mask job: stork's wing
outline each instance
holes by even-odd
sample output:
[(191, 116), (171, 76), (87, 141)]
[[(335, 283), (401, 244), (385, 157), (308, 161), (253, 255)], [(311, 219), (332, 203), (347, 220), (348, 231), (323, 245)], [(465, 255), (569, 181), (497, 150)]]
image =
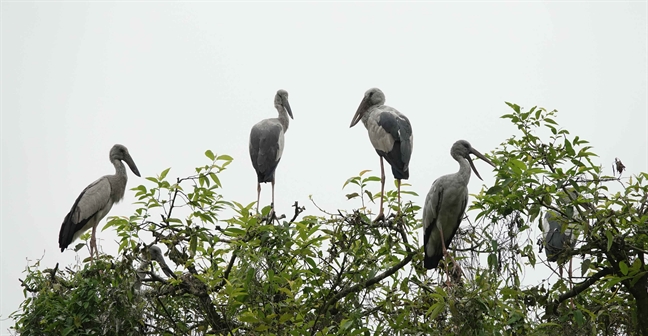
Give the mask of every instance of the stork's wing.
[[(448, 248), (458, 229), (462, 220), (468, 201), (468, 195), (461, 200), (459, 215), (455, 222), (443, 223), (439, 220), (439, 214), (441, 209), (444, 204), (444, 196), (443, 179), (441, 178), (434, 182), (426, 198), (423, 214), (424, 238), (424, 253), (425, 251), (424, 266), (427, 269), (437, 268), (439, 261), (443, 258), (442, 239), (444, 239), (443, 244)], [(444, 225), (444, 235), (447, 239), (443, 238), (439, 229), (439, 225)], [(452, 228), (447, 226), (452, 224)]]
[(387, 110), (379, 114), (377, 121), (378, 126), (382, 128), (393, 140), (393, 147), (388, 151), (383, 154), (392, 167), (395, 178), (401, 179), (405, 179), (409, 178), (409, 172), (408, 168), (413, 148), (413, 137), (411, 124), (406, 116), (394, 109), (384, 106)]
[(257, 173), (259, 183), (264, 182), (271, 182), (274, 176), (274, 172), (281, 158), (284, 145), (283, 127), (277, 122), (273, 122), (270, 120), (264, 120), (253, 127), (250, 134), (249, 149), (251, 159), (253, 166)]
[(110, 204), (111, 186), (107, 178), (104, 176), (91, 184), (83, 190), (76, 200), (70, 211), (66, 216), (61, 227), (59, 237), (59, 246), (62, 252), (84, 229), (87, 229), (86, 224), (96, 216)]
[(425, 254), (424, 261), (424, 265), (426, 269), (431, 269), (437, 266), (443, 255), (437, 252), (441, 246), (441, 240), (440, 233), (437, 227), (438, 214), (443, 196), (443, 190), (436, 179), (433, 183), (425, 201), (422, 222), (424, 230), (424, 235), (423, 246)]

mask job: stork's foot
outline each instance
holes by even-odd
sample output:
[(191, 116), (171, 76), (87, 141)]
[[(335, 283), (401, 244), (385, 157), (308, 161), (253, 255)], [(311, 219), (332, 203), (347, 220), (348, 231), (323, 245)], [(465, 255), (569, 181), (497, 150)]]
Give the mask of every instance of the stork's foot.
[[(447, 277), (446, 284), (448, 287), (452, 287), (454, 282), (458, 283), (462, 276), (463, 276), (463, 272), (460, 266), (452, 256), (446, 251), (444, 256), (444, 260), (446, 275)], [(453, 265), (450, 271), (448, 268), (447, 261), (451, 261)]]
[(380, 212), (376, 217), (374, 220), (374, 223), (381, 222), (379, 221), (384, 221), (385, 219), (385, 217), (384, 212)]

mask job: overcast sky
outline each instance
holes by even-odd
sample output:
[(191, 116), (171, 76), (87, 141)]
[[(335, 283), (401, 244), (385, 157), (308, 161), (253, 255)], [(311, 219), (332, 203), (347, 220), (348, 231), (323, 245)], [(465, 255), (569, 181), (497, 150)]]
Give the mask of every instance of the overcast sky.
[[(29, 260), (43, 258), (42, 267), (73, 264), (77, 253), (69, 250), (61, 254), (57, 243), (61, 222), (83, 188), (102, 175), (114, 172), (107, 155), (113, 143), (127, 145), (143, 176), (152, 176), (171, 166), (170, 177), (185, 176), (207, 162), (203, 154), (206, 149), (233, 156), (235, 160), (221, 178), (225, 197), (245, 204), (256, 200), (256, 178), (247, 152), (250, 127), (260, 119), (277, 116), (272, 102), (277, 89), (287, 89), (294, 116), (285, 139), (285, 149), (276, 176), (277, 210), (288, 213), (295, 199), (307, 207), (307, 213), (318, 214), (307, 198), (311, 193), (320, 206), (328, 210), (356, 208), (358, 201), (346, 201), (343, 181), (367, 168), (379, 173), (379, 160), (361, 123), (349, 130), (349, 123), (367, 88), (380, 87), (386, 95), (386, 103), (407, 115), (412, 124), (415, 144), (410, 166), (412, 187), (420, 196), (406, 198), (422, 204), (433, 179), (459, 168), (449, 155), (450, 146), (458, 139), (468, 139), (481, 152), (489, 152), (516, 131), (512, 125), (498, 117), (510, 111), (504, 102), (510, 101), (528, 108), (536, 105), (559, 110), (558, 123), (591, 142), (602, 166), (610, 167), (615, 157), (621, 158), (631, 175), (648, 169), (646, 3), (599, 2), (543, 3), (173, 3), (163, 2), (44, 3), (2, 2), (1, 25), (2, 143), (0, 316), (4, 320), (24, 299), (18, 280)], [(473, 193), (494, 181), (493, 174), (483, 162), (476, 163), (485, 182), (472, 178), (469, 188)], [(134, 192), (127, 191), (124, 201), (112, 208), (111, 215), (131, 215)], [(116, 253), (115, 234), (110, 230), (97, 234), (103, 251)], [(270, 185), (263, 185), (262, 204), (270, 203)], [(129, 173), (129, 188), (146, 182)], [(13, 323), (3, 320), (0, 335)], [(89, 253), (83, 248), (78, 255), (84, 259)]]

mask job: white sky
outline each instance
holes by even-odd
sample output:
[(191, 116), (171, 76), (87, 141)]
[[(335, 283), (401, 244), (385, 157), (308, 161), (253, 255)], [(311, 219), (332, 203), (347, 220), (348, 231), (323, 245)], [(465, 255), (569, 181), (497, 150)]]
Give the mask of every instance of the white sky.
[[(385, 92), (387, 103), (410, 117), (415, 139), (410, 182), (421, 196), (412, 199), (421, 205), (433, 179), (459, 168), (449, 155), (450, 146), (458, 139), (468, 139), (481, 152), (489, 152), (516, 130), (499, 116), (510, 111), (503, 101), (560, 110), (558, 123), (591, 142), (605, 168), (618, 156), (632, 175), (648, 169), (646, 3), (599, 2), (541, 3), (171, 3), (167, 2), (33, 3), (1, 2), (1, 75), (2, 141), (0, 318), (4, 320), (24, 300), (18, 280), (29, 260), (43, 257), (43, 267), (73, 264), (76, 252), (59, 252), (57, 241), (61, 222), (83, 187), (102, 175), (114, 172), (107, 155), (113, 143), (126, 144), (144, 177), (154, 175), (171, 166), (170, 177), (192, 174), (193, 167), (207, 163), (202, 153), (208, 148), (236, 159), (222, 177), (225, 198), (248, 204), (256, 199), (256, 179), (248, 154), (249, 128), (260, 119), (276, 116), (272, 100), (277, 89), (287, 89), (295, 119), (291, 120), (282, 160), (278, 168), (276, 192), (278, 211), (291, 213), (290, 205), (297, 199), (310, 213), (318, 214), (308, 200), (310, 193), (325, 210), (357, 207), (359, 202), (346, 200), (342, 182), (366, 168), (379, 173), (379, 162), (362, 125), (347, 128), (366, 89), (377, 86)], [(127, 191), (124, 201), (112, 209), (110, 215), (131, 215), (134, 192)], [(103, 251), (116, 253), (115, 233), (108, 231), (98, 233)], [(485, 164), (476, 162), (486, 186), (495, 180)], [(261, 204), (269, 204), (270, 186), (264, 185)], [(129, 173), (129, 188), (146, 182)], [(473, 177), (469, 191), (478, 192), (482, 182)], [(12, 321), (2, 321), (0, 332), (4, 336)]]

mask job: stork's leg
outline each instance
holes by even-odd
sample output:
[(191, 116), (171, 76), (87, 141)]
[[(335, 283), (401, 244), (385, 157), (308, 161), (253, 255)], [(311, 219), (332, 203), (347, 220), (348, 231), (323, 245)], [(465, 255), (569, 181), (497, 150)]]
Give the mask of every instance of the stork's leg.
[(384, 195), (384, 191), (385, 177), (383, 159), (381, 155), (380, 159), (381, 175), (381, 183), (380, 202), (380, 206), (379, 213), (375, 219), (376, 222), (380, 220), (384, 219), (383, 205)]
[[(271, 210), (269, 216), (271, 222), (276, 218), (275, 207), (274, 190), (275, 186), (275, 182), (274, 177), (271, 182), (272, 188), (272, 197)], [(279, 224), (278, 218), (277, 221)]]
[(261, 185), (258, 181), (257, 186), (257, 200), (256, 209), (257, 215), (259, 212), (259, 205), (260, 199)]
[(94, 250), (98, 260), (99, 257), (98, 250), (97, 251), (96, 242), (96, 229), (97, 225), (94, 225), (92, 228), (91, 238), (90, 245), (90, 256), (92, 261), (93, 255), (93, 250)]
[(401, 210), (401, 195), (400, 197), (401, 180), (399, 179), (397, 179), (397, 188), (398, 200), (398, 204), (399, 214)]
[(273, 210), (274, 210), (274, 208), (275, 201), (274, 194), (275, 182), (274, 177), (271, 183), (272, 187), (272, 201), (271, 206)]
[(445, 244), (445, 240), (442, 229), (439, 225), (440, 237), (441, 237), (442, 249), (444, 256), (447, 259), (444, 261), (446, 276), (447, 274), (447, 282), (446, 282), (448, 286), (451, 286), (450, 275), (449, 270), (448, 272), (447, 260), (449, 259), (451, 260), (453, 264), (453, 268), (452, 269), (454, 273), (458, 270), (459, 274), (463, 273), (460, 266), (459, 265), (452, 256), (453, 255), (449, 254), (446, 248)]

